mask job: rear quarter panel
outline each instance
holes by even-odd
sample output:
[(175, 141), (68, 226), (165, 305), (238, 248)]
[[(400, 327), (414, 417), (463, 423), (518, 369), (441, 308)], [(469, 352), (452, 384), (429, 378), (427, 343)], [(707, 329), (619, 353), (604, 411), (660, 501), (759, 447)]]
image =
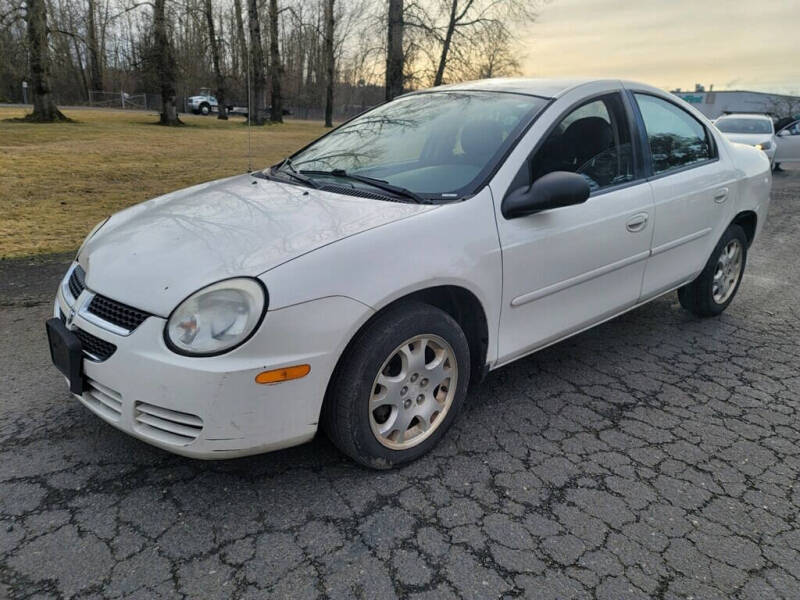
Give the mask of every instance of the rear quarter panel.
[(726, 142), (728, 151), (739, 178), (734, 215), (748, 211), (754, 211), (757, 217), (756, 239), (762, 229), (767, 217), (769, 207), (772, 178), (769, 158), (762, 151), (750, 146)]

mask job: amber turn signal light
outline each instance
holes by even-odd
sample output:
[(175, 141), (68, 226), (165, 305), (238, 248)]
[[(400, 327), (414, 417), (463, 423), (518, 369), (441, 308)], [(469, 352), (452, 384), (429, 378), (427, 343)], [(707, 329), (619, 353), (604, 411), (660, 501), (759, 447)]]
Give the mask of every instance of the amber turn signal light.
[(256, 383), (263, 384), (272, 384), (301, 378), (307, 375), (311, 369), (309, 364), (302, 364), (283, 368), (266, 371), (259, 373), (255, 378)]

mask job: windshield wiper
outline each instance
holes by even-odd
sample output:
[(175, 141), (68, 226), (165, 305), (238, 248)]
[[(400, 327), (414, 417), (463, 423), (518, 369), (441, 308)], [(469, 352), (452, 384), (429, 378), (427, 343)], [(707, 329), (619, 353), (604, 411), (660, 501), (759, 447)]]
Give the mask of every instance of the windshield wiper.
[(329, 171), (319, 170), (302, 170), (298, 172), (302, 174), (328, 176), (361, 182), (394, 194), (400, 196), (408, 198), (419, 204), (431, 204), (432, 202), (425, 198), (406, 188), (393, 185), (386, 181), (370, 177), (348, 173), (343, 169), (334, 169)]
[[(286, 175), (311, 187), (317, 189), (321, 186), (317, 182), (310, 178), (306, 177), (296, 170), (292, 163), (291, 158), (286, 157), (277, 167), (273, 167), (274, 170)], [(284, 165), (288, 170), (283, 169)]]

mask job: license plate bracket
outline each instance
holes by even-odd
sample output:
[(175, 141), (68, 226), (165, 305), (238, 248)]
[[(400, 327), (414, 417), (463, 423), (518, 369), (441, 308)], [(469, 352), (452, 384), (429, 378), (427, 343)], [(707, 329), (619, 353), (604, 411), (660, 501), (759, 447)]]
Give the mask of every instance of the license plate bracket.
[(67, 329), (64, 323), (59, 318), (51, 318), (46, 321), (46, 328), (52, 363), (68, 378), (70, 391), (74, 394), (83, 395), (85, 384), (82, 371), (83, 359), (81, 343), (75, 334)]

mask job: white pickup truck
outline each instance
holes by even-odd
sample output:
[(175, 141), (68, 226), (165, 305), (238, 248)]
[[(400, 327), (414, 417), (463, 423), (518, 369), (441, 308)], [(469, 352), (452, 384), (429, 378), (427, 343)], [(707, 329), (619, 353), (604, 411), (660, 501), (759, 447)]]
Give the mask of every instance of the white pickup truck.
[(200, 93), (197, 95), (189, 97), (186, 101), (187, 105), (187, 110), (197, 114), (207, 115), (218, 110), (218, 101), (211, 93), (210, 89), (205, 88), (201, 88)]
[[(200, 88), (200, 94), (186, 98), (186, 110), (196, 114), (207, 115), (219, 111), (219, 103), (209, 88)], [(226, 106), (228, 115), (236, 115), (247, 116), (247, 106), (229, 102)]]

